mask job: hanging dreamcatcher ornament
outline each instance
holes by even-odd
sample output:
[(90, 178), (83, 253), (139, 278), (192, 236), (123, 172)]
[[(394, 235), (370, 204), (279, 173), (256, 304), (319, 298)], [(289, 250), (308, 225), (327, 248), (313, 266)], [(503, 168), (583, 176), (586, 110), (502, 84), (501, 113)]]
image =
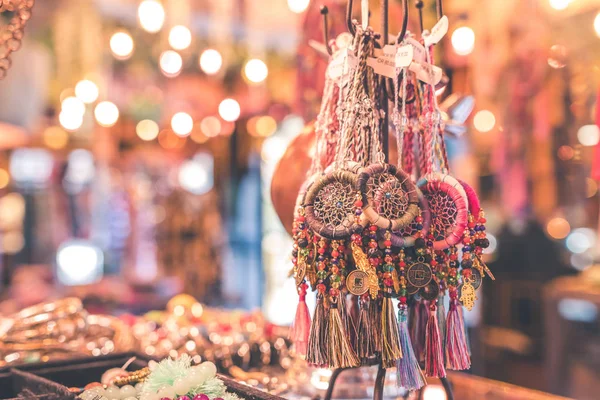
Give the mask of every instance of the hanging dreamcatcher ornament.
[(35, 0), (2, 0), (0, 3), (0, 12), (3, 17), (6, 15), (9, 23), (0, 27), (0, 80), (5, 78), (8, 70), (12, 64), (10, 55), (21, 48), (24, 31), (27, 23), (30, 19)]

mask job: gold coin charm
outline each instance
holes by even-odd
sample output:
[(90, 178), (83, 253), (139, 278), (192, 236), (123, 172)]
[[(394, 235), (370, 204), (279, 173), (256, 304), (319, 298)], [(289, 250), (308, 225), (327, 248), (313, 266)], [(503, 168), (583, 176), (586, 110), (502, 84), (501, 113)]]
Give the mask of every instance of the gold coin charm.
[(369, 291), (368, 278), (367, 273), (360, 270), (354, 270), (347, 275), (346, 281), (346, 285), (349, 292), (354, 295), (359, 296), (363, 295)]
[(410, 285), (416, 287), (420, 288), (428, 285), (432, 279), (432, 272), (431, 268), (428, 264), (419, 261), (409, 266), (407, 273), (407, 279)]

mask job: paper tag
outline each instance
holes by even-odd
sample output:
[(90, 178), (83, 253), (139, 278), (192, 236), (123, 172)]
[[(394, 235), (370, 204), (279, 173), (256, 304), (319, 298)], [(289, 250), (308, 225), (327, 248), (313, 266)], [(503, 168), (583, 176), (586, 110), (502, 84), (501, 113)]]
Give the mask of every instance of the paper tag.
[(405, 40), (406, 44), (410, 45), (413, 49), (413, 60), (417, 62), (418, 63), (422, 63), (426, 61), (426, 50), (424, 46), (419, 42), (413, 38), (409, 38)]
[(435, 25), (431, 30), (430, 34), (424, 37), (424, 42), (427, 47), (437, 43), (443, 38), (448, 31), (449, 24), (447, 16), (443, 16)]
[(369, 21), (369, 1), (367, 0), (362, 0), (361, 3), (361, 23), (363, 30), (367, 29)]
[[(425, 63), (418, 63), (414, 62), (409, 65), (409, 70), (415, 73), (417, 78), (425, 83), (429, 83), (435, 85), (441, 81), (443, 73), (442, 69), (439, 67)], [(433, 82), (430, 81), (433, 76)]]
[(330, 79), (337, 80), (350, 73), (351, 70), (354, 69), (357, 64), (356, 56), (352, 52), (350, 49), (346, 48), (339, 51), (334, 55), (327, 69), (327, 74)]
[(396, 68), (401, 68), (409, 66), (413, 59), (413, 47), (410, 45), (405, 45), (398, 48), (396, 52), (395, 59), (395, 64)]
[(385, 45), (382, 50), (375, 49), (375, 54), (376, 58), (370, 57), (367, 60), (367, 65), (372, 67), (375, 73), (391, 78), (394, 78), (395, 72), (396, 64), (395, 66), (396, 49), (396, 45)]

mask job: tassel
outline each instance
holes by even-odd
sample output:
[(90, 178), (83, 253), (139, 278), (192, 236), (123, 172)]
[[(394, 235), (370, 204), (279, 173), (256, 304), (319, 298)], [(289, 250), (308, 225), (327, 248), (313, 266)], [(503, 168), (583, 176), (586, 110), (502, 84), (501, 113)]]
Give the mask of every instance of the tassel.
[(349, 330), (347, 327), (347, 334), (351, 342), (352, 347), (356, 352), (357, 346), (357, 341), (356, 343), (357, 335), (357, 330), (359, 319), (359, 313), (360, 315), (359, 306), (359, 300), (358, 296), (350, 295), (350, 300), (346, 302), (346, 312), (348, 317), (349, 325)]
[(290, 331), (289, 339), (293, 342), (296, 350), (296, 353), (302, 357), (305, 357), (307, 353), (308, 344), (310, 332), (310, 327), (311, 323), (310, 314), (305, 300), (308, 286), (304, 281), (300, 286), (299, 291), (299, 301), (296, 312), (294, 321)]
[(359, 304), (360, 312), (359, 310), (358, 326), (356, 338), (356, 344), (357, 354), (362, 362), (366, 364), (366, 360), (374, 357), (376, 349), (376, 338), (373, 332), (378, 330), (373, 328), (376, 326), (376, 322), (373, 318), (375, 314), (371, 312), (371, 308), (376, 308), (375, 302), (370, 299), (369, 294), (365, 294), (360, 297)]
[(412, 346), (408, 329), (407, 317), (408, 311), (406, 305), (400, 305), (398, 313), (398, 320), (401, 349), (404, 356), (397, 361), (397, 382), (398, 386), (403, 387), (408, 390), (411, 391), (417, 390), (426, 385), (426, 379), (420, 367)]
[[(452, 291), (450, 309), (448, 313), (446, 333), (446, 368), (454, 370), (465, 370), (470, 368), (471, 363), (464, 330), (464, 324), (459, 311), (456, 297), (452, 298)], [(456, 292), (454, 292), (454, 296), (456, 296)]]
[(319, 366), (325, 366), (328, 364), (327, 351), (327, 334), (328, 322), (324, 305), (323, 294), (318, 294), (317, 303), (310, 330), (306, 359), (311, 364)]
[[(379, 300), (371, 300), (369, 307), (369, 322), (373, 323), (373, 327), (381, 327), (381, 309)], [(380, 329), (374, 328), (376, 329), (371, 329), (374, 340), (375, 348), (375, 352), (381, 352), (382, 348), (382, 344), (381, 333)]]
[(398, 359), (402, 357), (398, 327), (394, 311), (394, 307), (389, 293), (384, 293), (381, 316), (382, 347), (381, 356), (381, 364), (383, 368), (390, 368), (395, 366)]
[(460, 315), (459, 315), (461, 319), (463, 322), (463, 327), (465, 335), (465, 339), (469, 356), (471, 356), (472, 355), (471, 344), (468, 326), (465, 318), (464, 317), (464, 310), (461, 304), (459, 303), (458, 302), (457, 307), (458, 311)]
[(446, 342), (445, 344), (446, 332), (446, 313), (444, 301), (444, 294), (439, 294), (437, 301), (437, 318), (441, 341), (442, 347), (442, 354), (445, 354), (445, 350)]
[(446, 377), (446, 372), (444, 366), (442, 347), (440, 333), (437, 319), (436, 306), (433, 302), (430, 307), (429, 318), (427, 322), (426, 331), (425, 354), (425, 375), (429, 377), (437, 377), (439, 378)]
[(344, 331), (343, 321), (342, 320), (340, 314), (339, 306), (343, 307), (344, 306), (339, 304), (338, 297), (333, 297), (329, 312), (329, 324), (328, 328), (329, 332), (328, 351), (329, 368), (348, 368), (360, 366), (360, 360), (352, 348), (348, 337)]
[(414, 304), (412, 308), (412, 317), (409, 322), (409, 329), (411, 340), (416, 357), (420, 362), (424, 362), (425, 356), (425, 334), (428, 315), (428, 301), (421, 299)]

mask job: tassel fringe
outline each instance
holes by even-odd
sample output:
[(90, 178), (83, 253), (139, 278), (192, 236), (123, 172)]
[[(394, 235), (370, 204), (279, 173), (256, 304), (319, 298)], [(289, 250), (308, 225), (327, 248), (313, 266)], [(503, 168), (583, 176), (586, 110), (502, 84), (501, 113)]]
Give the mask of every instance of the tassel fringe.
[(398, 322), (401, 348), (403, 357), (398, 360), (397, 365), (397, 385), (411, 391), (417, 390), (419, 389), (427, 384), (426, 379), (415, 356), (409, 335), (407, 317), (408, 311), (406, 305), (400, 305), (398, 313)]
[(412, 315), (409, 321), (409, 330), (412, 344), (415, 354), (415, 356), (419, 362), (424, 362), (425, 358), (425, 340), (426, 334), (425, 334), (428, 317), (428, 302), (425, 300), (419, 300), (412, 307)]
[(301, 283), (299, 290), (299, 300), (293, 324), (290, 330), (289, 338), (294, 344), (296, 351), (296, 353), (302, 357), (305, 357), (307, 353), (311, 322), (309, 311), (305, 300), (308, 286), (306, 283)]
[(374, 357), (376, 349), (376, 338), (374, 332), (378, 330), (372, 328), (378, 326), (373, 318), (375, 314), (370, 310), (377, 307), (375, 301), (371, 301), (369, 295), (365, 293), (359, 300), (359, 309), (360, 307), (358, 322), (358, 328), (356, 338), (356, 342), (357, 354), (362, 362), (370, 358)]
[(446, 372), (444, 366), (444, 355), (442, 351), (442, 346), (436, 312), (437, 307), (432, 303), (430, 310), (426, 328), (425, 357), (425, 375), (429, 377), (438, 377), (436, 378), (446, 377)]
[(306, 358), (309, 363), (319, 366), (324, 366), (328, 365), (327, 339), (328, 337), (328, 320), (326, 317), (323, 295), (318, 295), (317, 303), (310, 330)]
[(396, 365), (397, 360), (402, 357), (402, 353), (400, 345), (400, 341), (397, 322), (391, 297), (385, 297), (383, 299), (381, 316), (382, 340), (381, 363), (384, 368), (390, 368)]
[(339, 306), (344, 307), (343, 303), (341, 306), (338, 302), (332, 302), (329, 312), (329, 324), (328, 328), (329, 332), (328, 350), (329, 368), (348, 368), (360, 366), (360, 360), (352, 348), (349, 340), (344, 330), (343, 322), (340, 315)]
[(465, 370), (470, 368), (471, 362), (464, 330), (464, 323), (459, 312), (456, 298), (452, 299), (449, 312), (448, 312), (446, 332), (446, 368), (454, 370)]

